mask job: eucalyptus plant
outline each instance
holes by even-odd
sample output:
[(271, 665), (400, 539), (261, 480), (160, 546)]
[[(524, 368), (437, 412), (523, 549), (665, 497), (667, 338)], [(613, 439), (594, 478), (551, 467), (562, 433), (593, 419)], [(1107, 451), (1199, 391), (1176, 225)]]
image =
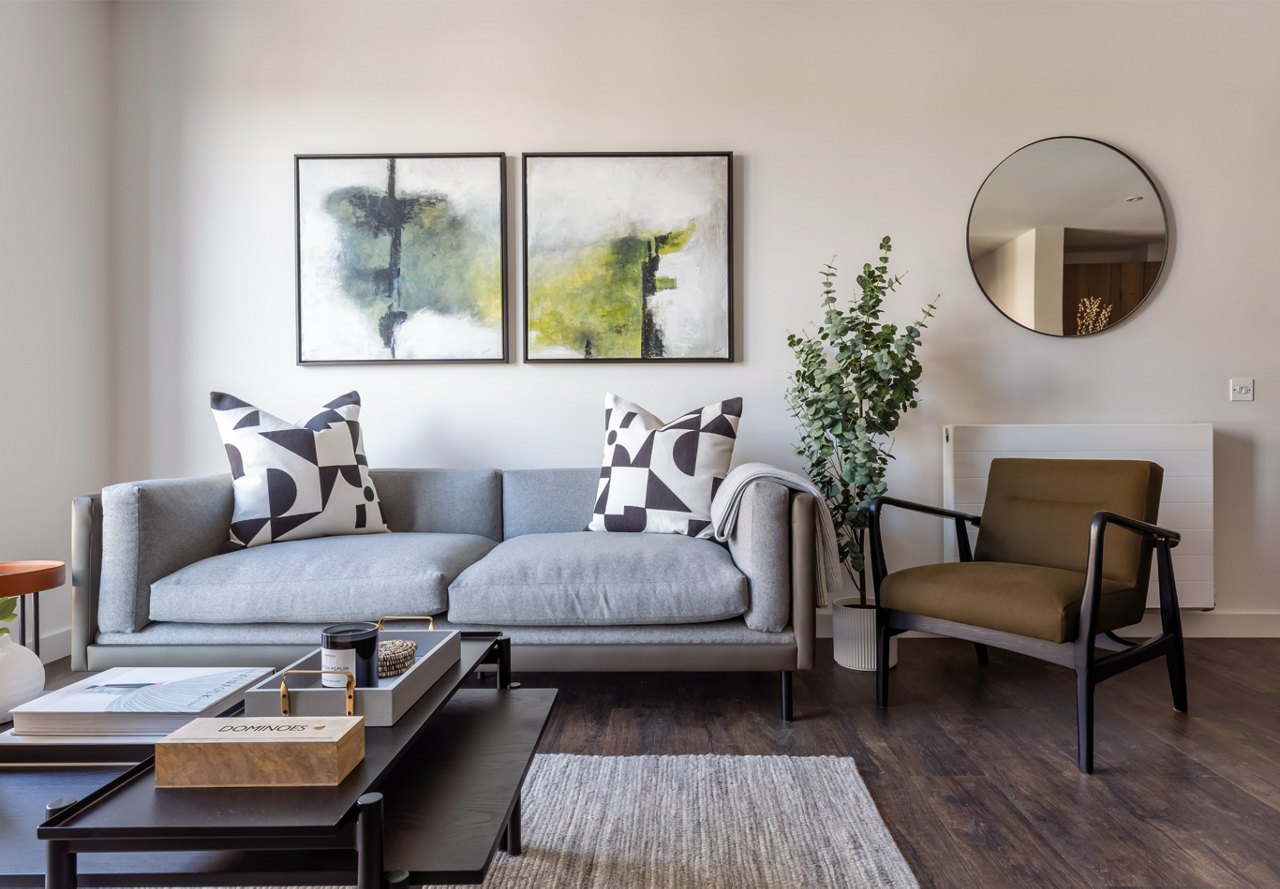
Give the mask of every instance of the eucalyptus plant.
[(866, 605), (866, 532), (871, 502), (886, 491), (884, 476), (892, 456), (893, 436), (905, 411), (918, 406), (917, 387), (923, 368), (916, 354), (927, 320), (934, 314), (936, 299), (924, 308), (920, 319), (903, 327), (881, 321), (884, 299), (901, 284), (901, 276), (890, 274), (888, 267), (891, 239), (886, 235), (880, 242), (878, 264), (865, 263), (856, 279), (858, 290), (845, 307), (839, 306), (836, 291), (837, 267), (826, 263), (821, 274), (823, 321), (808, 335), (788, 334), (787, 341), (799, 365), (789, 378), (788, 405), (799, 423), (800, 440), (795, 452), (805, 460), (807, 473), (822, 493), (836, 530), (841, 562), (852, 577), (862, 605)]

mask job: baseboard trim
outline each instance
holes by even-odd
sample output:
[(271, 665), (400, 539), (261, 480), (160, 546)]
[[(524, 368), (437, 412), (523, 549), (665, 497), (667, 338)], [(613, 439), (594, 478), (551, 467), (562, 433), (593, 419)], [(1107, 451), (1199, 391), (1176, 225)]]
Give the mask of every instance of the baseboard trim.
[[(1260, 612), (1262, 613), (1183, 610), (1182, 619), (1184, 635), (1190, 638), (1280, 638), (1280, 612)], [(1150, 611), (1141, 623), (1121, 631), (1121, 635), (1140, 637), (1155, 635), (1161, 631), (1158, 611)], [(816, 626), (818, 638), (831, 638), (832, 626), (830, 606), (817, 609)], [(903, 634), (908, 638), (925, 634)]]
[[(71, 631), (69, 627), (51, 632), (41, 632), (40, 637), (40, 657), (43, 663), (47, 664), (68, 657), (71, 652)], [(11, 631), (15, 642), (18, 638), (16, 627)], [(29, 638), (27, 647), (31, 648), (31, 642)]]
[[(1280, 638), (1280, 612), (1226, 612), (1218, 610), (1206, 611), (1183, 610), (1181, 616), (1184, 636), (1196, 638)], [(1118, 632), (1122, 635), (1139, 637), (1153, 635), (1160, 632), (1161, 628), (1158, 612), (1150, 611), (1141, 623)]]

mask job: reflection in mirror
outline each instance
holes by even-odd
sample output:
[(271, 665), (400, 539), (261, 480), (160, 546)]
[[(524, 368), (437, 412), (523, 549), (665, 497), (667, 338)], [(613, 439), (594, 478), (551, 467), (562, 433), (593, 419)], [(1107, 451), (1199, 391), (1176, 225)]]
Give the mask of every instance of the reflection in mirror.
[(976, 196), (969, 218), (968, 249), (974, 274), (987, 297), (1003, 314), (1022, 326), (1050, 335), (1072, 336), (1096, 333), (1128, 317), (1152, 290), (1166, 259), (1167, 229), (1163, 204), (1153, 182), (1133, 160), (1113, 147), (1089, 138), (1061, 137), (1034, 142), (1009, 156), (989, 175)]

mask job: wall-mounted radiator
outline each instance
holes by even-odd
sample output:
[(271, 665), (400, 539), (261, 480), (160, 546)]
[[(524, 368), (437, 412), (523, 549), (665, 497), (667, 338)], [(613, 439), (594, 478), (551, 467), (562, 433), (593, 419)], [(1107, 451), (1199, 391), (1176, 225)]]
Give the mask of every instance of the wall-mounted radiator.
[[(943, 501), (946, 507), (980, 515), (984, 503), (990, 462), (995, 457), (1028, 457), (1084, 459), (1138, 459), (1154, 461), (1165, 469), (1159, 512), (1159, 524), (1181, 532), (1182, 542), (1172, 553), (1180, 605), (1185, 608), (1208, 609), (1214, 608), (1213, 561), (1213, 437), (1211, 424), (1136, 424), (1132, 425), (953, 425), (944, 427)], [(953, 525), (946, 522), (944, 556), (951, 561), (957, 560)], [(1147, 605), (1156, 607), (1155, 567)]]

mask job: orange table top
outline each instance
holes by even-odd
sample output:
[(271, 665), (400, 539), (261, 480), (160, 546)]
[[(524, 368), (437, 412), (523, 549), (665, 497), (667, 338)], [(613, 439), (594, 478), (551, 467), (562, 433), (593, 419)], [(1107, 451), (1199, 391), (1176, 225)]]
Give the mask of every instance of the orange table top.
[(58, 561), (15, 561), (11, 562), (0, 562), (0, 597), (8, 597), (29, 594), (59, 587), (65, 583), (66, 576), (65, 563)]

